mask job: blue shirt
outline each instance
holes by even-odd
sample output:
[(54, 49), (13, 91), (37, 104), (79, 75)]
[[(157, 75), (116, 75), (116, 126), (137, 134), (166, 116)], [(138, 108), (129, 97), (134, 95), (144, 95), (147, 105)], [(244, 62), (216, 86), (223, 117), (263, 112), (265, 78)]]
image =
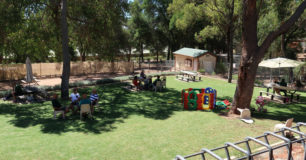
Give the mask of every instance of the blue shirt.
[(99, 99), (98, 94), (91, 94), (90, 96), (90, 100), (93, 101), (95, 101)]

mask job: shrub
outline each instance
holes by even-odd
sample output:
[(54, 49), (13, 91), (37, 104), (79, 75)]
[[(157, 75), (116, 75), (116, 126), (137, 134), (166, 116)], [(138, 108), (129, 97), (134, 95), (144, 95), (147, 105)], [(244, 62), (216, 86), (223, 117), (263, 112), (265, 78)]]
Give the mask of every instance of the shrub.
[(205, 69), (199, 69), (198, 72), (203, 73), (201, 74), (205, 73)]
[(225, 74), (226, 73), (226, 69), (224, 65), (224, 64), (219, 62), (219, 63), (216, 64), (216, 68), (215, 72), (218, 74)]

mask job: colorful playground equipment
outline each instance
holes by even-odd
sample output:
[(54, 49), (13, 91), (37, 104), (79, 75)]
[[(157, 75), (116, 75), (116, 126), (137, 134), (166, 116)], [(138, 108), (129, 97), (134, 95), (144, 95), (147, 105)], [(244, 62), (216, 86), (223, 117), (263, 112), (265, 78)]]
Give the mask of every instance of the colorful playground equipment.
[(216, 101), (217, 92), (216, 90), (209, 87), (205, 88), (204, 90), (204, 88), (198, 89), (200, 88), (195, 88), (183, 89), (182, 92), (182, 104), (184, 105), (184, 109), (197, 110), (209, 110), (214, 108)]

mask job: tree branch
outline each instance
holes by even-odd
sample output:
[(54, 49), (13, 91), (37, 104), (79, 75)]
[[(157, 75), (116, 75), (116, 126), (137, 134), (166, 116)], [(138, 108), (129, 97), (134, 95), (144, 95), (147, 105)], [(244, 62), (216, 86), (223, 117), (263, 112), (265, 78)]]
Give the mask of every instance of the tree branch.
[(287, 32), (293, 24), (297, 21), (304, 11), (306, 7), (306, 0), (304, 0), (299, 6), (291, 17), (286, 21), (275, 31), (270, 32), (259, 48), (258, 52), (259, 60), (261, 60), (264, 56), (265, 53), (270, 46), (273, 41), (280, 35)]
[(261, 8), (263, 4), (263, 0), (261, 0), (257, 11), (257, 21), (259, 18), (259, 16)]

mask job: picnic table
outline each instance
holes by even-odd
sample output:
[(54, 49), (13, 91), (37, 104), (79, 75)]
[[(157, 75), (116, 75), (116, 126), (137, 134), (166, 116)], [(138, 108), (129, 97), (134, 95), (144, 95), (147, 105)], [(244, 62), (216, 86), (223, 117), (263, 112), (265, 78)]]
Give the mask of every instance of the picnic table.
[[(295, 96), (297, 101), (301, 100), (300, 99), (300, 94), (296, 93), (298, 91), (302, 91), (302, 92), (304, 91), (305, 93), (306, 89), (302, 88), (299, 88), (290, 86), (284, 87), (286, 86), (280, 86), (276, 84), (267, 84), (269, 85), (265, 85), (267, 90), (266, 92), (267, 96), (271, 96), (271, 100), (273, 100), (274, 97), (279, 97), (283, 100), (284, 104), (286, 102), (286, 98), (289, 98), (289, 101), (292, 102), (293, 102)], [(275, 89), (283, 90), (287, 92), (286, 93), (290, 96), (288, 97), (276, 94), (275, 93)], [(260, 95), (262, 96), (262, 93), (265, 91), (260, 91)], [(269, 90), (272, 89), (273, 89), (273, 92), (270, 93)]]
[(198, 81), (202, 80), (201, 79), (200, 75), (199, 77), (198, 74), (196, 72), (188, 71), (183, 71), (183, 70), (175, 77), (178, 79), (183, 80), (188, 82), (191, 81), (196, 81), (196, 80), (198, 76)]

